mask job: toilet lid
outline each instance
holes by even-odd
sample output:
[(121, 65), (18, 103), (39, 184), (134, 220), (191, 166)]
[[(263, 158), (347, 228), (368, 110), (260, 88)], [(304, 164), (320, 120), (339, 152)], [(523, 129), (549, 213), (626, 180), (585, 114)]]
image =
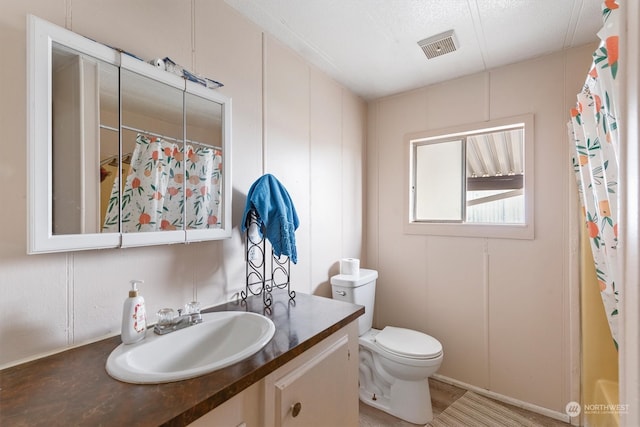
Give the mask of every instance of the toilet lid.
[(434, 338), (426, 334), (413, 330), (402, 328), (387, 326), (379, 333), (375, 337), (377, 344), (385, 350), (397, 355), (417, 359), (428, 359), (438, 357), (442, 352), (442, 346), (440, 342)]

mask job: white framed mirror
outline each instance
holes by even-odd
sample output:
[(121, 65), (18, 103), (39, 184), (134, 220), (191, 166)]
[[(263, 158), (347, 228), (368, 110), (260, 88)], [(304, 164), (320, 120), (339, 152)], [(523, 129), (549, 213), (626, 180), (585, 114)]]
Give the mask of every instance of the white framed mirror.
[(228, 238), (231, 234), (231, 100), (218, 92), (156, 67), (128, 54), (108, 47), (33, 16), (28, 16), (28, 23), (28, 196), (29, 226), (28, 253), (36, 253), (177, 243)]
[(187, 242), (207, 240), (214, 236), (225, 238), (231, 235), (231, 151), (230, 137), (231, 127), (231, 100), (215, 96), (219, 94), (196, 84), (187, 86), (185, 93), (185, 109), (186, 153), (194, 152), (187, 157), (185, 178), (192, 187), (192, 197), (186, 204), (186, 223)]

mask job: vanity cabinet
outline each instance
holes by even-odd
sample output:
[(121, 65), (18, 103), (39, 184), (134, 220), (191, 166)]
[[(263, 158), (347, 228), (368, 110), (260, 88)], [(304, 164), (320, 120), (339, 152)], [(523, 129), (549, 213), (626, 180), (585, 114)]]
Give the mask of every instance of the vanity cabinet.
[(358, 426), (358, 357), (357, 324), (352, 324), (320, 343), (314, 348), (268, 376), (265, 381), (265, 427), (347, 426)]
[(311, 427), (338, 426), (342, 427), (357, 426), (359, 422), (358, 383), (358, 335), (357, 322), (354, 321), (271, 373), (263, 379), (189, 425), (195, 427), (214, 425), (258, 427), (287, 427), (292, 426)]
[(189, 427), (209, 427), (213, 426), (244, 427), (262, 426), (262, 396), (264, 380), (261, 380), (237, 395), (233, 397), (189, 425)]

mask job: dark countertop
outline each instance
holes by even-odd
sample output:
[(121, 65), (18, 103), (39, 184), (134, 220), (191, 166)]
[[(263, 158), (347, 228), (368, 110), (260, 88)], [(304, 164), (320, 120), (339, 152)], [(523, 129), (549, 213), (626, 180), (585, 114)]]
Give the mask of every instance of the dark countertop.
[[(120, 336), (113, 337), (9, 368), (0, 371), (0, 426), (81, 426), (128, 426), (187, 425), (256, 382), (357, 318), (364, 313), (364, 307), (321, 297), (297, 293), (294, 302), (289, 302), (286, 292), (275, 291), (271, 314), (266, 314), (276, 325), (275, 335), (265, 348), (251, 357), (228, 367), (190, 380), (154, 385), (134, 385), (112, 379), (105, 370), (106, 357), (120, 344)], [(232, 302), (203, 311), (250, 311), (263, 314), (262, 297), (250, 297), (244, 305)]]

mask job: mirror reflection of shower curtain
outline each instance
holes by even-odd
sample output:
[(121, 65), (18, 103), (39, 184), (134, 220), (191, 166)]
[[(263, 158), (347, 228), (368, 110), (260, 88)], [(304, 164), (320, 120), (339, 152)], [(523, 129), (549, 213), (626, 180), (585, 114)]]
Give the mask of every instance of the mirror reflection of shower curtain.
[(185, 172), (186, 186), (186, 192), (185, 196), (186, 206), (187, 229), (195, 229), (218, 228), (222, 227), (221, 217), (222, 154), (220, 150), (208, 147), (186, 145), (186, 168)]
[(617, 118), (619, 113), (616, 79), (618, 68), (618, 44), (622, 18), (615, 1), (606, 1), (603, 7), (603, 18), (605, 25), (598, 34), (601, 40), (600, 45), (593, 55), (594, 60), (581, 93), (577, 95), (577, 106), (571, 110), (571, 121), (569, 125), (570, 141), (572, 145), (573, 165), (576, 177), (580, 199), (584, 213), (599, 286), (612, 337), (617, 349), (619, 288), (617, 283), (618, 207), (618, 184), (619, 180), (618, 165), (620, 144)]
[(118, 231), (118, 214), (122, 215), (122, 232), (141, 232), (165, 230), (178, 230), (183, 228), (184, 211), (186, 207), (187, 228), (217, 228), (221, 226), (220, 213), (222, 153), (214, 148), (186, 145), (186, 157), (181, 144), (172, 143), (162, 139), (139, 134), (136, 138), (136, 146), (131, 159), (131, 165), (122, 194), (122, 209), (118, 209), (119, 178), (115, 180), (105, 218), (103, 231)]

